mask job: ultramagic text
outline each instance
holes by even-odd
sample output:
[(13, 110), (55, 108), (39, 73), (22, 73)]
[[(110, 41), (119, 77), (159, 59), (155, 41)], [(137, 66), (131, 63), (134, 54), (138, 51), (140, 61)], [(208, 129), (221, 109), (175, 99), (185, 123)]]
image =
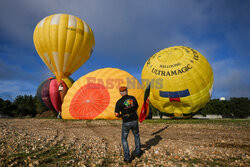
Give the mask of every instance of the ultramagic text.
[(181, 68), (176, 70), (172, 70), (168, 71), (160, 70), (153, 68), (152, 68), (151, 72), (157, 75), (164, 76), (172, 76), (179, 75), (183, 73), (185, 73), (191, 69), (192, 69), (192, 66), (189, 64), (187, 64), (187, 65)]

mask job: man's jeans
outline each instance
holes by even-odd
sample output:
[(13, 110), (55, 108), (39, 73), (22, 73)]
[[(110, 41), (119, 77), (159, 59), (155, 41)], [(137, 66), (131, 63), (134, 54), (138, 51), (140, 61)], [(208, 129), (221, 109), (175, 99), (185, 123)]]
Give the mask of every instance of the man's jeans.
[(135, 149), (135, 153), (136, 155), (140, 155), (141, 153), (140, 138), (139, 133), (138, 122), (136, 119), (135, 121), (127, 122), (123, 123), (122, 126), (122, 134), (121, 138), (123, 147), (124, 154), (124, 158), (127, 160), (131, 159), (130, 158), (130, 153), (128, 144), (127, 139), (130, 129), (131, 129), (134, 135), (135, 147), (136, 147)]

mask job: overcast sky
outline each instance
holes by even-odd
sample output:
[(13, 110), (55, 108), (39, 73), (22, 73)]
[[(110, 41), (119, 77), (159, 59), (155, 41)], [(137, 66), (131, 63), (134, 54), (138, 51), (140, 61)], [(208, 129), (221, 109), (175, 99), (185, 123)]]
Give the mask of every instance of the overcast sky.
[(36, 52), (33, 42), (33, 32), (36, 25), (41, 19), (52, 14), (61, 13), (65, 13), (77, 16), (86, 21), (90, 26), (94, 32), (96, 45), (91, 58), (79, 69), (71, 76), (75, 81), (85, 74), (100, 68), (109, 67), (119, 68), (127, 71), (139, 79), (143, 66), (147, 59), (155, 53), (165, 48), (173, 46), (181, 45), (190, 47), (198, 51), (207, 58), (213, 69), (214, 75), (214, 88), (212, 98), (226, 97), (228, 99), (231, 97), (250, 97), (250, 11), (250, 1), (246, 0), (90, 0), (86, 1), (82, 0), (0, 0), (0, 98), (12, 100), (18, 95), (30, 94), (35, 96), (37, 88), (42, 81), (53, 75), (44, 64)]

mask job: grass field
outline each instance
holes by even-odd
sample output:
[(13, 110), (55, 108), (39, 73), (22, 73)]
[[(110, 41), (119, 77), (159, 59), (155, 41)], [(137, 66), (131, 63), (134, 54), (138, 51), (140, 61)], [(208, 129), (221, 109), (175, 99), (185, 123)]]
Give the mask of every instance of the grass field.
[[(128, 165), (123, 163), (123, 153), (120, 140), (121, 130), (121, 121), (101, 120), (70, 120), (50, 119), (0, 119), (0, 166), (119, 166)], [(250, 129), (249, 131), (250, 120), (246, 119), (213, 119), (215, 120), (205, 119), (171, 120), (167, 119), (156, 119), (154, 120), (146, 120), (140, 124), (140, 132), (143, 154), (141, 158), (135, 158), (129, 166), (245, 166), (250, 166)], [(134, 150), (133, 136), (131, 132), (128, 139), (130, 146), (130, 151)]]
[(144, 123), (159, 123), (176, 124), (209, 124), (217, 124), (238, 123), (244, 123), (248, 124), (250, 123), (250, 119), (147, 119), (149, 120), (145, 120)]

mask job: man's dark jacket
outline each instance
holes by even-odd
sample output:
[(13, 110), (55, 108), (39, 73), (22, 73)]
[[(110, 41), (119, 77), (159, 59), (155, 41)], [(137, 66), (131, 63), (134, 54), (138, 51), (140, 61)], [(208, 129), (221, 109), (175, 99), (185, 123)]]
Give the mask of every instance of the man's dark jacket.
[(122, 96), (116, 103), (115, 112), (122, 116), (123, 122), (128, 122), (136, 120), (138, 120), (137, 112), (136, 112), (138, 108), (138, 104), (137, 101), (134, 96), (126, 95)]

